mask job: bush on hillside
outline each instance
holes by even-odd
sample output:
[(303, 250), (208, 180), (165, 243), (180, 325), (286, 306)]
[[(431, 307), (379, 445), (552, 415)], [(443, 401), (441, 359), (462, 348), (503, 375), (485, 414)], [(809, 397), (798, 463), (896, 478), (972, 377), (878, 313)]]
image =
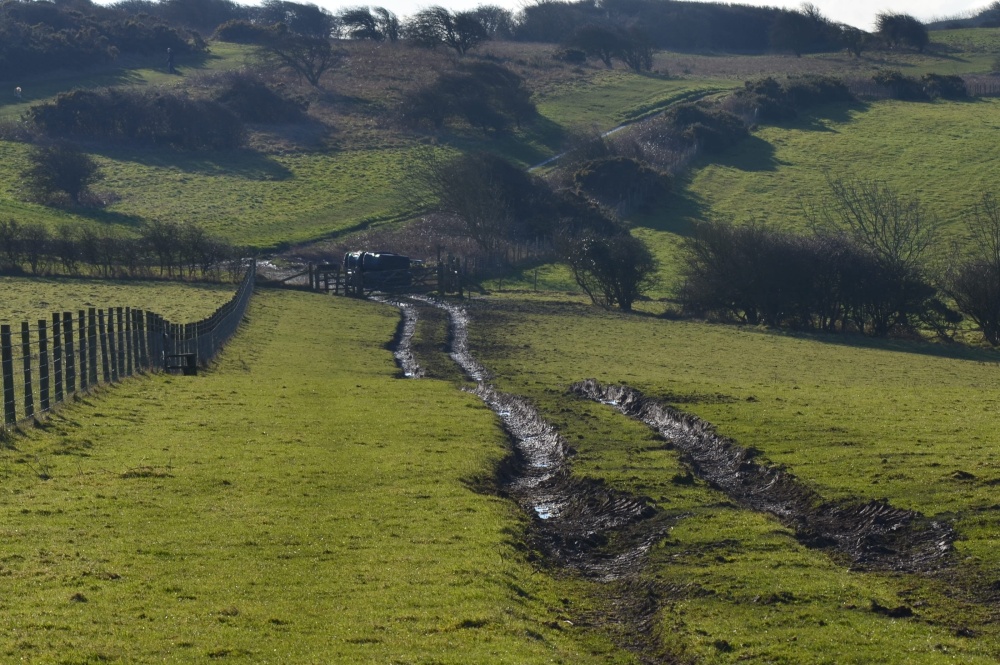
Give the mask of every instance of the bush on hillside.
[(680, 136), (690, 144), (697, 145), (709, 152), (721, 152), (748, 136), (747, 127), (739, 117), (727, 111), (717, 108), (706, 107), (696, 104), (679, 104), (664, 114), (664, 121)]
[(570, 268), (577, 283), (591, 299), (593, 303), (605, 307), (617, 306), (623, 311), (631, 311), (635, 301), (655, 283), (658, 264), (652, 253), (643, 241), (623, 230), (613, 235), (588, 233), (562, 236), (557, 244), (562, 259)]
[(272, 32), (268, 28), (242, 19), (234, 19), (224, 23), (217, 28), (214, 34), (214, 38), (220, 41), (234, 43), (259, 45), (265, 43)]
[(914, 78), (906, 76), (897, 70), (882, 70), (873, 75), (872, 80), (879, 86), (886, 90), (887, 94), (894, 99), (909, 101), (921, 101), (929, 99), (921, 82)]
[(175, 92), (134, 90), (111, 88), (100, 91), (78, 90), (57, 95), (54, 101), (32, 106), (27, 114), (36, 125), (52, 137), (79, 137), (142, 142), (182, 149), (229, 149), (239, 147), (244, 142), (244, 128), (238, 117), (226, 107), (216, 101), (192, 99)]
[(967, 87), (963, 78), (957, 75), (942, 75), (930, 73), (922, 76), (921, 81), (923, 85), (923, 90), (926, 96), (931, 99), (937, 99), (939, 98), (953, 100), (960, 99), (966, 99), (968, 95)]
[(733, 93), (727, 103), (727, 107), (758, 122), (769, 123), (777, 123), (794, 119), (799, 112), (817, 105), (852, 101), (853, 97), (843, 82), (831, 77), (816, 75), (790, 77), (780, 82), (772, 77), (767, 77), (746, 82), (743, 89)]
[(51, 202), (56, 195), (66, 195), (74, 204), (79, 204), (82, 197), (89, 187), (101, 177), (97, 163), (88, 155), (72, 144), (64, 141), (59, 141), (41, 145), (32, 149), (28, 157), (29, 166), (22, 174), (29, 190), (36, 199), (43, 202)]
[(441, 74), (435, 83), (412, 92), (405, 97), (401, 105), (400, 116), (404, 123), (415, 129), (426, 125), (440, 130), (450, 119), (461, 120), (487, 134), (504, 132), (513, 124), (518, 126), (535, 115), (536, 109), (530, 99), (531, 93), (520, 76), (503, 66), (488, 62), (475, 62), (461, 65), (456, 71)]
[(300, 122), (306, 118), (305, 111), (308, 106), (308, 101), (300, 98), (293, 99), (284, 96), (266, 84), (261, 77), (245, 71), (225, 73), (221, 78), (221, 84), (214, 96), (215, 101), (226, 107), (244, 122), (253, 123), (283, 123)]
[(874, 252), (844, 235), (801, 236), (772, 229), (757, 222), (739, 226), (718, 222), (697, 223), (693, 234), (685, 244), (686, 262), (679, 298), (688, 314), (718, 317), (756, 325), (836, 332), (856, 331), (870, 336), (883, 337), (891, 333), (912, 331), (919, 322), (936, 318), (935, 290), (923, 276), (918, 266), (891, 265)]
[(573, 175), (575, 185), (589, 196), (610, 207), (640, 208), (649, 205), (669, 193), (671, 185), (670, 177), (635, 159), (619, 156), (585, 162)]

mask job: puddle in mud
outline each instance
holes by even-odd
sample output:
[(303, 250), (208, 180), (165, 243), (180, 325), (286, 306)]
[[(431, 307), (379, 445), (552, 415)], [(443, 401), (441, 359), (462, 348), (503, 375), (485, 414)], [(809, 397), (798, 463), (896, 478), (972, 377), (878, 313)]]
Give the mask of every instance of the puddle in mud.
[[(450, 357), (477, 386), (468, 390), (476, 395), (497, 415), (512, 442), (511, 455), (502, 463), (497, 475), (498, 486), (503, 494), (514, 500), (531, 519), (527, 545), (541, 554), (546, 565), (574, 570), (583, 577), (606, 584), (606, 593), (613, 616), (609, 621), (628, 634), (623, 646), (638, 655), (642, 662), (662, 662), (659, 658), (651, 659), (648, 654), (662, 654), (664, 649), (651, 630), (660, 607), (647, 588), (640, 597), (632, 593), (632, 588), (643, 585), (640, 575), (650, 549), (666, 535), (672, 519), (655, 509), (648, 500), (615, 490), (598, 481), (574, 478), (569, 469), (569, 446), (555, 428), (545, 421), (529, 401), (519, 396), (500, 391), (486, 382), (491, 374), (471, 354), (468, 344), (469, 316), (461, 307), (419, 296), (410, 296), (417, 307), (436, 307), (448, 312)], [(400, 346), (416, 326), (403, 326), (399, 338)]]
[(397, 307), (401, 313), (401, 319), (392, 345), (395, 359), (401, 370), (406, 378), (419, 378), (423, 376), (424, 372), (417, 362), (413, 347), (413, 339), (416, 329), (418, 318), (416, 307), (412, 303), (397, 299), (391, 299), (380, 296), (369, 296), (370, 300)]
[(791, 474), (778, 467), (755, 461), (753, 452), (716, 433), (710, 424), (646, 397), (628, 386), (600, 384), (592, 379), (573, 385), (571, 390), (581, 396), (610, 405), (623, 413), (648, 425), (676, 447), (695, 473), (744, 507), (772, 514), (795, 531), (799, 540), (808, 546), (835, 550), (849, 556), (856, 566), (867, 569), (912, 572), (933, 570), (949, 565), (955, 534), (951, 527), (915, 512), (892, 507), (887, 501), (849, 502), (827, 502)]

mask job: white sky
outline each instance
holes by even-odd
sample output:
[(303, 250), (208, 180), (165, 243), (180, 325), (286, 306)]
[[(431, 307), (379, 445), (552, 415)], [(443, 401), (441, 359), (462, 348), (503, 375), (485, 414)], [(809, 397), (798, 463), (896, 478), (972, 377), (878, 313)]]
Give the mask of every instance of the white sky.
[[(823, 15), (835, 21), (849, 24), (867, 30), (872, 30), (876, 13), (888, 11), (910, 14), (923, 21), (959, 14), (970, 10), (978, 10), (989, 5), (991, 0), (813, 0), (812, 4), (818, 6)], [(415, 11), (428, 6), (438, 4), (452, 10), (472, 9), (482, 4), (497, 4), (513, 10), (519, 9), (526, 4), (531, 4), (530, 0), (359, 0), (294, 0), (305, 4), (313, 3), (335, 12), (344, 7), (368, 4), (386, 7), (401, 17), (412, 15)], [(796, 8), (802, 6), (802, 0), (727, 0), (736, 4), (742, 4)], [(241, 0), (236, 0), (242, 4), (257, 4)]]

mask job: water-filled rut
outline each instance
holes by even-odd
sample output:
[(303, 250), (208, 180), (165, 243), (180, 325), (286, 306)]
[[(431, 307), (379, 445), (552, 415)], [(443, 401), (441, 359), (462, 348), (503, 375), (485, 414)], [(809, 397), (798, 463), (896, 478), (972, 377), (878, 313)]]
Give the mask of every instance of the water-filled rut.
[(955, 533), (949, 525), (929, 519), (917, 512), (894, 507), (885, 501), (826, 501), (792, 474), (779, 467), (757, 461), (753, 452), (718, 434), (710, 424), (658, 402), (627, 386), (601, 384), (593, 379), (574, 384), (572, 391), (584, 397), (611, 405), (624, 414), (643, 422), (675, 445), (693, 472), (746, 508), (770, 513), (795, 530), (799, 540), (809, 546), (833, 549), (848, 555), (856, 566), (874, 570), (926, 571), (944, 566), (953, 548)]

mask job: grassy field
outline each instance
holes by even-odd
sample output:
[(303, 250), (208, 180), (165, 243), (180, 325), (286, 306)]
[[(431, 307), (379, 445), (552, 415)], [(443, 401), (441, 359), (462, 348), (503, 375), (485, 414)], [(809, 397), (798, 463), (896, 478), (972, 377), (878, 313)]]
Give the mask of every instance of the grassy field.
[(174, 322), (196, 321), (209, 315), (232, 297), (235, 287), (231, 284), (221, 284), (145, 281), (122, 281), (94, 279), (30, 278), (0, 277), (0, 289), (3, 293), (3, 307), (0, 318), (4, 323), (16, 323), (50, 317), (52, 312), (75, 311), (88, 308), (131, 307), (155, 312)]
[[(663, 620), (679, 638), (679, 648), (716, 663), (759, 658), (768, 662), (943, 662), (954, 657), (964, 662), (990, 662), (1000, 655), (994, 610), (949, 597), (948, 585), (929, 577), (854, 572), (826, 554), (801, 547), (777, 521), (740, 510), (708, 486), (674, 483), (682, 469), (676, 456), (646, 429), (603, 406), (578, 401), (564, 393), (572, 382), (588, 377), (631, 384), (716, 424), (720, 431), (787, 468), (826, 498), (887, 499), (894, 504), (954, 522), (960, 536), (957, 546), (961, 577), (975, 586), (1000, 579), (994, 488), (1000, 477), (997, 426), (998, 391), (993, 380), (1000, 357), (992, 353), (945, 353), (933, 346), (783, 335), (752, 330), (607, 313), (583, 306), (520, 299), (474, 310), (475, 350), (498, 376), (502, 388), (532, 397), (575, 446), (574, 471), (652, 498), (662, 509), (685, 517), (655, 553), (650, 574), (674, 591)], [(892, 619), (872, 612), (872, 601), (886, 607), (913, 606), (917, 619)], [(963, 626), (978, 637), (961, 637)]]
[(942, 236), (936, 254), (947, 254), (952, 242), (965, 243), (964, 217), (983, 192), (995, 192), (1000, 171), (988, 152), (981, 149), (991, 141), (997, 125), (990, 119), (1000, 108), (1000, 101), (992, 98), (965, 102), (912, 103), (892, 101), (827, 107), (787, 125), (762, 127), (726, 153), (695, 166), (669, 201), (658, 210), (633, 216), (636, 234), (648, 241), (664, 264), (663, 283), (654, 296), (668, 295), (679, 265), (678, 245), (696, 220), (719, 219), (742, 223), (755, 219), (780, 228), (806, 230), (811, 213), (822, 206), (829, 191), (828, 179), (880, 179), (904, 196), (918, 198), (929, 214), (941, 223)]
[(231, 343), (215, 370), (192, 377), (156, 376), (128, 382), (77, 402), (0, 452), (2, 484), (0, 577), (4, 580), (0, 642), (2, 659), (24, 658), (34, 662), (198, 662), (225, 657), (228, 662), (628, 663), (632, 660), (569, 620), (590, 608), (573, 581), (558, 582), (537, 573), (517, 547), (522, 518), (508, 502), (475, 490), (504, 452), (503, 437), (492, 416), (477, 399), (440, 380), (401, 380), (385, 345), (395, 330), (398, 313), (388, 306), (303, 294), (269, 292), (257, 295), (249, 313), (251, 324)]

